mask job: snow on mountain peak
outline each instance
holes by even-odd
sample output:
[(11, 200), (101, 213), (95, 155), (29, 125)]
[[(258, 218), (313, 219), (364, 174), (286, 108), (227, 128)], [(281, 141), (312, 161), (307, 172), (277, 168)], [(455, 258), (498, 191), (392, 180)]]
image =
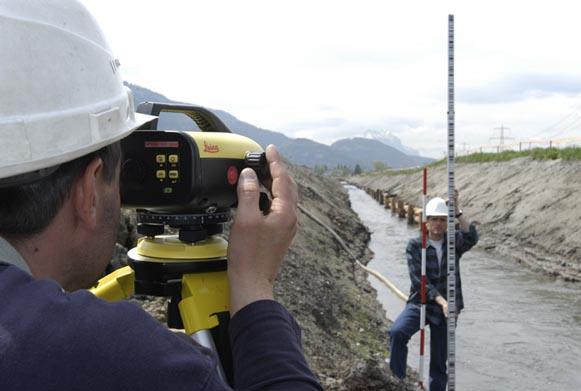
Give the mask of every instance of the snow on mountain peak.
[(386, 145), (393, 147), (406, 154), (419, 156), (419, 152), (409, 147), (405, 146), (397, 136), (388, 130), (370, 130), (366, 130), (363, 137), (370, 139), (376, 140)]

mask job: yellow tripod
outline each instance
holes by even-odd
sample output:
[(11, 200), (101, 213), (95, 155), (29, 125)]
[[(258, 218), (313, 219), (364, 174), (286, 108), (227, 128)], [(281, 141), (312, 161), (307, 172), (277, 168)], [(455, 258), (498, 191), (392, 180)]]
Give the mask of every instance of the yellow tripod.
[(155, 237), (140, 238), (136, 247), (129, 251), (128, 256), (130, 265), (117, 270), (102, 278), (91, 290), (96, 296), (109, 301), (121, 300), (135, 294), (145, 294), (157, 296), (171, 297), (168, 309), (168, 326), (175, 328), (183, 328), (187, 334), (203, 346), (217, 352), (221, 362), (218, 370), (223, 380), (232, 384), (232, 366), (230, 349), (226, 330), (229, 317), (229, 290), (226, 267), (227, 242), (216, 234), (204, 240), (193, 243), (187, 243), (179, 240), (177, 235), (162, 235)]

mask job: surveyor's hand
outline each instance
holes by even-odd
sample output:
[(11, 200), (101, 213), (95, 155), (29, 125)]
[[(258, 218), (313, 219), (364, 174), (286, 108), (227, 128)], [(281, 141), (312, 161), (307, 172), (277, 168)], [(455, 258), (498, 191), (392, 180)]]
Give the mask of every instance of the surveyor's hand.
[(441, 296), (437, 296), (435, 299), (435, 300), (442, 308), (443, 313), (446, 319), (448, 316), (448, 303), (446, 299), (445, 299)]
[(275, 146), (270, 146), (265, 150), (272, 179), (271, 188), (272, 200), (269, 212), (266, 216), (259, 210), (259, 182), (253, 170), (248, 168), (241, 172), (238, 185), (238, 206), (230, 232), (228, 252), (228, 273), (230, 285), (230, 308), (232, 316), (246, 305), (258, 300), (273, 298), (273, 285), (281, 262), (297, 230), (297, 205), (298, 199), (297, 186), (288, 173)]

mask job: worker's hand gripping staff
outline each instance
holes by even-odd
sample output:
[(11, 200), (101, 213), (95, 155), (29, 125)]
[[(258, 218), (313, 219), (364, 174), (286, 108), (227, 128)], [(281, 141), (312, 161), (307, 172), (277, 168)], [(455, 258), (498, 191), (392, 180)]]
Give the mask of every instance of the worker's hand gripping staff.
[(230, 285), (230, 309), (232, 315), (249, 303), (259, 300), (273, 298), (273, 285), (281, 262), (297, 230), (297, 207), (298, 197), (296, 185), (288, 173), (276, 148), (271, 145), (265, 151), (272, 178), (271, 191), (273, 199), (268, 214), (263, 214), (259, 208), (260, 186), (257, 176), (252, 169), (243, 169), (238, 184), (238, 207), (230, 233), (228, 252), (228, 274)]

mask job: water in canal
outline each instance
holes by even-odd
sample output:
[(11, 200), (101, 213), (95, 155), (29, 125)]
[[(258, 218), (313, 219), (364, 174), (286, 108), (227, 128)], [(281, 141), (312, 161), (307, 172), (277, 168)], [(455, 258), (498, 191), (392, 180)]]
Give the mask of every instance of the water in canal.
[[(462, 257), (462, 280), (465, 308), (460, 316), (456, 336), (456, 363), (457, 389), (474, 391), (505, 390), (520, 391), (545, 390), (581, 390), (581, 283), (569, 283), (538, 275), (509, 259), (494, 257), (476, 247)], [(370, 247), (375, 256), (368, 266), (380, 272), (408, 295), (410, 286), (405, 255), (405, 249), (408, 239), (419, 234), (419, 227), (409, 227), (405, 222), (392, 215), (363, 191), (352, 186), (347, 186), (353, 208), (372, 233)], [(394, 320), (403, 308), (404, 303), (373, 277), (368, 278), (375, 288), (389, 318)], [(419, 364), (419, 332), (410, 343), (408, 365), (417, 369)]]

